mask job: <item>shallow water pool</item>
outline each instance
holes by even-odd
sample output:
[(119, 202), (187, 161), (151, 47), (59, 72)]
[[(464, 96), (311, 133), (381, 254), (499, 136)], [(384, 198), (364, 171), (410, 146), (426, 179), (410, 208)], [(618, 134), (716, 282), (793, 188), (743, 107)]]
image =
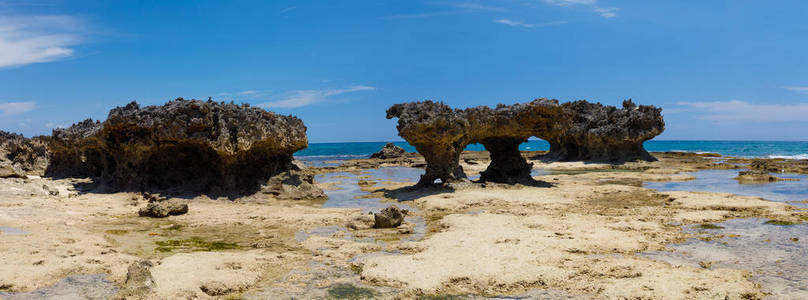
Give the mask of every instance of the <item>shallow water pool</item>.
[(107, 274), (93, 274), (91, 275), (74, 275), (68, 276), (51, 286), (39, 289), (31, 292), (17, 293), (0, 292), (0, 299), (6, 299), (10, 300), (17, 299), (104, 299), (109, 299), (117, 294), (118, 288), (111, 282), (106, 279)]
[[(716, 224), (716, 229), (703, 229), (698, 225), (685, 226), (685, 231), (698, 234), (703, 239), (695, 238), (684, 243), (668, 246), (674, 251), (661, 251), (640, 254), (646, 257), (667, 262), (673, 265), (687, 265), (697, 267), (708, 266), (712, 268), (726, 268), (751, 270), (753, 280), (762, 284), (763, 290), (772, 293), (775, 298), (808, 299), (808, 259), (808, 224), (786, 225), (788, 226), (766, 224), (767, 219), (736, 219)], [(721, 235), (724, 237), (714, 238), (707, 238)]]
[(798, 181), (781, 181), (769, 183), (755, 184), (739, 184), (737, 180), (732, 179), (738, 175), (738, 170), (703, 170), (695, 172), (685, 173), (695, 176), (694, 180), (675, 182), (645, 182), (644, 187), (661, 191), (688, 191), (711, 192), (720, 192), (729, 193), (746, 196), (757, 196), (771, 201), (786, 202), (793, 205), (801, 207), (808, 207), (807, 203), (798, 203), (797, 201), (808, 200), (808, 175), (794, 174), (774, 174), (775, 176), (783, 178), (790, 178), (801, 179)]

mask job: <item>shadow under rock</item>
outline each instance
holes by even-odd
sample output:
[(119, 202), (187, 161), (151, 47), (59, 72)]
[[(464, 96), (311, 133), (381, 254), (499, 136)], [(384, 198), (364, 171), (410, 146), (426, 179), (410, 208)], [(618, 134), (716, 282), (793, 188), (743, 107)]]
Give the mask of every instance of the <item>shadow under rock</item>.
[[(386, 198), (394, 199), (400, 202), (403, 201), (411, 201), (428, 196), (455, 192), (457, 189), (451, 184), (446, 185), (420, 186), (416, 185), (408, 186), (392, 189), (385, 188), (376, 190), (373, 192), (382, 192)], [(467, 184), (470, 186), (478, 185), (484, 187), (488, 185), (495, 185), (511, 187), (516, 186), (522, 186), (540, 188), (550, 188), (555, 186), (555, 184), (543, 181), (532, 179), (528, 180), (523, 180), (515, 184), (489, 182), (485, 182), (480, 180), (458, 184)]]

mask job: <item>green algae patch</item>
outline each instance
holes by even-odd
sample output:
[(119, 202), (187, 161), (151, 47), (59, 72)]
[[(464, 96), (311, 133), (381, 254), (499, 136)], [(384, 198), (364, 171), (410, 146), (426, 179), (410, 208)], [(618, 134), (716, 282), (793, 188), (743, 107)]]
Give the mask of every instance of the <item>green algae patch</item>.
[(725, 227), (717, 225), (710, 223), (702, 223), (704, 224), (699, 224), (697, 227), (701, 229), (711, 230), (720, 229), (724, 229)]
[(238, 244), (220, 241), (207, 241), (200, 237), (191, 237), (187, 239), (164, 240), (162, 241), (155, 241), (156, 246), (155, 251), (166, 253), (166, 252), (183, 251), (189, 251), (193, 252), (200, 251), (216, 251), (240, 249), (241, 248)]
[(105, 230), (104, 232), (108, 234), (117, 235), (124, 235), (128, 233), (129, 232), (128, 230), (116, 229), (113, 229), (109, 230)]
[(786, 226), (795, 225), (799, 223), (789, 221), (781, 220), (769, 220), (764, 223), (765, 224), (771, 225)]
[(351, 271), (357, 274), (361, 275), (361, 274), (363, 271), (363, 266), (361, 265), (355, 264), (351, 264), (349, 267)]
[(328, 289), (327, 294), (327, 299), (371, 299), (375, 298), (378, 294), (372, 289), (358, 287), (351, 284), (337, 284)]

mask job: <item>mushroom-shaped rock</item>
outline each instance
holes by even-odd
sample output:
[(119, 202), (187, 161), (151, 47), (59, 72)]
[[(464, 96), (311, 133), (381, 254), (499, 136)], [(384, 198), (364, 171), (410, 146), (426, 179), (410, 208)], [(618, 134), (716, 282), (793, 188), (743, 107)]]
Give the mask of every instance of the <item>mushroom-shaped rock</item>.
[(422, 102), (413, 102), (394, 105), (387, 110), (387, 119), (399, 118), (397, 127), (399, 135), (415, 148), (425, 159), (427, 163), (425, 174), (421, 176), (417, 186), (423, 186), (434, 185), (436, 180), (440, 179), (442, 183), (467, 180), (467, 177), (459, 163), (460, 154), (469, 142), (468, 132), (469, 128), (468, 122), (461, 111), (455, 110), (441, 102), (435, 102), (427, 100)]
[(466, 109), (464, 113), (470, 125), (470, 137), (473, 142), (481, 143), (490, 154), (491, 162), (486, 170), (481, 173), (480, 180), (503, 183), (525, 183), (533, 180), (530, 174), (532, 167), (519, 152), (519, 145), (524, 142), (538, 130), (545, 130), (552, 127), (560, 115), (560, 108), (556, 100), (538, 99), (531, 102), (508, 105), (501, 104), (494, 108), (483, 106)]
[(301, 120), (295, 117), (278, 115), (260, 108), (212, 101), (186, 100), (180, 98), (160, 106), (141, 106), (134, 102), (111, 110), (105, 122), (85, 121), (65, 129), (55, 129), (50, 147), (54, 159), (49, 170), (51, 174), (65, 176), (99, 176), (102, 182), (124, 189), (177, 189), (206, 192), (217, 191), (237, 191), (241, 193), (254, 193), (271, 177), (293, 169), (292, 154), (307, 147), (306, 128)]
[(642, 143), (661, 134), (664, 130), (664, 122), (661, 112), (661, 108), (643, 105), (637, 106), (630, 99), (623, 102), (623, 107), (619, 109), (613, 106), (605, 106), (599, 103), (591, 103), (583, 100), (561, 104), (564, 114), (555, 130), (537, 131), (535, 135), (550, 142), (550, 152), (544, 156), (544, 160), (559, 161), (596, 161), (618, 163), (637, 160), (656, 161), (644, 148)]

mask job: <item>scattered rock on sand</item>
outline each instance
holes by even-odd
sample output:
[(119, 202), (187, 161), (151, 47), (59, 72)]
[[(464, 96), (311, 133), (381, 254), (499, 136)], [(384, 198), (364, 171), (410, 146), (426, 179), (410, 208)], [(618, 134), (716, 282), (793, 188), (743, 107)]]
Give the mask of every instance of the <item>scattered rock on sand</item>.
[(155, 282), (149, 269), (154, 266), (149, 260), (142, 260), (133, 263), (129, 266), (127, 271), (126, 280), (119, 296), (119, 298), (125, 299), (140, 298), (145, 298), (145, 296), (151, 292), (155, 285)]
[(403, 210), (394, 205), (383, 209), (382, 209), (380, 213), (374, 213), (374, 222), (373, 228), (395, 228), (402, 224), (403, 221), (408, 212), (407, 210)]
[(370, 158), (383, 159), (392, 159), (401, 157), (405, 155), (406, 151), (401, 147), (397, 146), (392, 143), (387, 143), (380, 151), (375, 153), (371, 154)]
[(180, 200), (174, 199), (164, 200), (150, 201), (147, 206), (139, 210), (139, 215), (142, 217), (149, 217), (162, 218), (167, 217), (170, 215), (180, 215), (184, 214), (188, 212), (188, 204), (180, 202)]

